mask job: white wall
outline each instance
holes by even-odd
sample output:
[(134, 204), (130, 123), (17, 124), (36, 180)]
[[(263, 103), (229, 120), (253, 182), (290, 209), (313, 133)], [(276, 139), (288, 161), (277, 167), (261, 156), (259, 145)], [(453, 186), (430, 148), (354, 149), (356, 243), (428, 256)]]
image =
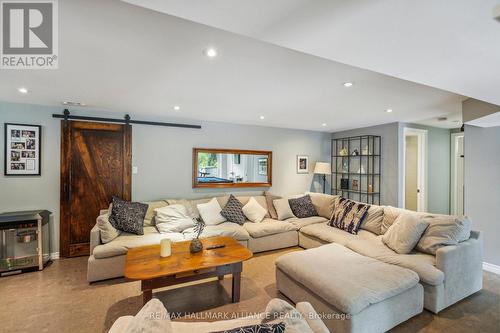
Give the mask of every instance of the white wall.
[(465, 191), (465, 214), (469, 216), (472, 222), (474, 230), (479, 230), (483, 232), (484, 242), (484, 261), (496, 265), (500, 265), (500, 244), (499, 240), (500, 230), (500, 216), (498, 207), (500, 203), (500, 127), (483, 128), (467, 125), (465, 127), (465, 181), (464, 185)]
[[(138, 201), (177, 197), (182, 198), (194, 197), (231, 192), (256, 192), (248, 189), (191, 189), (192, 155), (192, 147), (233, 148), (267, 150), (273, 151), (273, 186), (270, 190), (277, 193), (293, 194), (311, 190), (321, 191), (322, 187), (317, 176), (313, 178), (313, 174), (296, 174), (295, 156), (301, 154), (310, 155), (311, 171), (316, 160), (326, 161), (330, 160), (330, 134), (326, 133), (254, 126), (235, 125), (210, 122), (202, 122), (202, 130), (133, 125), (133, 165), (139, 167), (139, 172), (132, 179), (132, 198)], [(3, 127), (5, 122), (21, 123), (42, 125), (42, 175), (38, 177), (5, 177), (2, 170), (0, 174), (0, 212), (44, 208), (53, 212), (52, 235), (53, 252), (59, 251), (59, 189), (60, 155), (60, 120), (51, 117), (52, 113), (62, 113), (62, 108), (0, 102), (0, 148), (4, 145)], [(115, 114), (86, 110), (83, 114), (88, 115), (122, 117)], [(0, 156), (0, 164), (3, 170), (3, 150)], [(170, 119), (154, 119), (160, 121)]]

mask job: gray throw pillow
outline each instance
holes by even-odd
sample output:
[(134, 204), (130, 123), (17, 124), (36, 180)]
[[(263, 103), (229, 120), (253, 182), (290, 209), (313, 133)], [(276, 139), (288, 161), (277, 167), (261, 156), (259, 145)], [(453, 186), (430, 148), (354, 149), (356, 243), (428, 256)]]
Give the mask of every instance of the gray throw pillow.
[(386, 233), (382, 237), (382, 241), (391, 249), (400, 254), (406, 254), (410, 253), (419, 241), (424, 232), (429, 225), (429, 222), (424, 221), (421, 217), (416, 214), (404, 213), (398, 216), (394, 222), (388, 229)]
[(111, 213), (109, 217), (109, 221), (116, 229), (135, 234), (139, 235), (143, 235), (144, 233), (143, 227), (144, 223), (144, 219), (148, 208), (147, 204), (136, 202), (129, 202), (121, 199), (117, 197), (113, 197), (112, 202), (112, 208)]
[(440, 215), (435, 214), (431, 215), (425, 216), (422, 219), (430, 224), (425, 231), (417, 245), (416, 249), (422, 252), (435, 255), (438, 249), (444, 246), (455, 245), (470, 238), (471, 226), (470, 220), (466, 216), (461, 217), (446, 215)]
[(341, 197), (338, 202), (335, 206), (334, 211), (328, 225), (334, 227), (341, 229), (348, 232), (352, 234), (357, 234), (359, 228), (366, 216), (370, 205), (362, 203), (360, 203)]
[(246, 218), (244, 214), (242, 209), (243, 205), (235, 196), (231, 194), (225, 207), (221, 210), (220, 214), (228, 220), (228, 221), (236, 223), (242, 225), (246, 220)]
[(292, 211), (295, 216), (299, 218), (305, 218), (313, 216), (318, 216), (316, 209), (312, 202), (310, 195), (306, 195), (301, 197), (289, 199), (289, 204)]

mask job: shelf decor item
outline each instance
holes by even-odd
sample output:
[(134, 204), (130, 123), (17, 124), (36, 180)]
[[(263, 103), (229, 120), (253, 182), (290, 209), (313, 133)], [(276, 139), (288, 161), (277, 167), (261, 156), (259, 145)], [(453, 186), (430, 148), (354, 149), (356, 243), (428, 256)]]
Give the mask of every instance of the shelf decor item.
[(7, 176), (37, 176), (41, 175), (41, 126), (37, 125), (32, 125), (5, 123), (4, 130), (4, 174)]
[(332, 170), (331, 193), (334, 195), (339, 195), (346, 198), (370, 204), (380, 204), (381, 182), (382, 173), (381, 166), (381, 157), (382, 145), (380, 136), (368, 135), (362, 135), (350, 137), (332, 139), (331, 144), (331, 150), (332, 154), (331, 161)]

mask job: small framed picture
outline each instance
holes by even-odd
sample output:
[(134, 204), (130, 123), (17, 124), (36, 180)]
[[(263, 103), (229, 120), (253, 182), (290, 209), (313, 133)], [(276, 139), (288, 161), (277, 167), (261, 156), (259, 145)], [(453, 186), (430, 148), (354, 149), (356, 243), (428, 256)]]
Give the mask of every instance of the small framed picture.
[(4, 168), (4, 175), (9, 176), (34, 176), (41, 175), (41, 168), (40, 164), (41, 158), (41, 126), (37, 125), (33, 125), (4, 123), (4, 133), (5, 137), (4, 144), (4, 159), (5, 163)]
[(309, 157), (305, 155), (297, 155), (297, 173), (301, 174), (305, 174), (309, 173)]

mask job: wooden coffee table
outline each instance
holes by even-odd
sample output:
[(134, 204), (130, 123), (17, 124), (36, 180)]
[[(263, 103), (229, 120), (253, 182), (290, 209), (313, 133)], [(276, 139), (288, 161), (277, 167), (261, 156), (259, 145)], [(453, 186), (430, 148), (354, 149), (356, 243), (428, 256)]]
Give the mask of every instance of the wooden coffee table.
[[(201, 239), (204, 249), (200, 252), (191, 255), (189, 249), (190, 241), (176, 242), (172, 244), (172, 256), (164, 258), (160, 257), (160, 245), (153, 245), (130, 249), (127, 254), (124, 274), (126, 278), (133, 280), (141, 280), (141, 289), (143, 293), (143, 300), (144, 304), (152, 298), (152, 290), (164, 287), (214, 277), (218, 277), (221, 281), (226, 274), (232, 274), (232, 303), (239, 302), (242, 266), (242, 262), (252, 257), (253, 253), (233, 238), (225, 236), (221, 237), (213, 237)], [(225, 244), (223, 248), (207, 250), (209, 246)]]

